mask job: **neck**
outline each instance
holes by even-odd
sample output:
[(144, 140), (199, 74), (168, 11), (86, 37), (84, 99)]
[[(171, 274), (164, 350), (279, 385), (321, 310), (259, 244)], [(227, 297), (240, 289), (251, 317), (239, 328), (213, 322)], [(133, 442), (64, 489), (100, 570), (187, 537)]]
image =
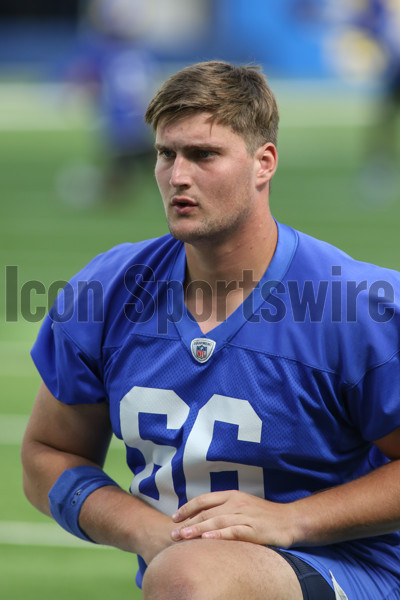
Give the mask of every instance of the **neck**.
[(244, 272), (251, 271), (254, 278), (258, 281), (264, 274), (274, 254), (277, 242), (277, 227), (272, 215), (266, 222), (248, 236), (241, 235), (239, 239), (232, 238), (228, 240), (214, 242), (201, 242), (197, 244), (185, 244), (187, 263), (186, 285), (196, 281), (205, 282), (210, 288), (215, 289), (218, 281), (241, 281)]
[(193, 315), (207, 315), (208, 319), (198, 320), (203, 333), (205, 333), (226, 319), (246, 298), (252, 291), (264, 274), (274, 254), (277, 242), (277, 225), (270, 214), (267, 220), (248, 236), (241, 233), (240, 239), (233, 238), (218, 243), (204, 242), (193, 244), (185, 244), (187, 259), (187, 270), (185, 282), (186, 298), (186, 303), (189, 310)]

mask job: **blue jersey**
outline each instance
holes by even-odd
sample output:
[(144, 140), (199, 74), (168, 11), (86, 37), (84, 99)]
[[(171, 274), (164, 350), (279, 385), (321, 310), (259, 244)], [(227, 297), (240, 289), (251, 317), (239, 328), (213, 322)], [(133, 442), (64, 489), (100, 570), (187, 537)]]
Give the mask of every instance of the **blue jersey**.
[[(182, 504), (199, 494), (217, 490), (238, 489), (275, 502), (291, 502), (325, 488), (345, 483), (388, 462), (372, 443), (400, 426), (400, 306), (400, 276), (395, 272), (356, 261), (334, 247), (279, 224), (278, 248), (263, 278), (242, 305), (215, 329), (203, 335), (197, 322), (208, 315), (191, 315), (185, 307), (183, 289), (186, 261), (184, 245), (168, 235), (158, 239), (119, 246), (95, 258), (66, 286), (43, 324), (31, 354), (47, 386), (55, 397), (67, 404), (108, 402), (114, 433), (126, 443), (128, 464), (134, 475), (130, 492), (164, 513), (171, 514)], [(384, 590), (400, 588), (400, 534), (395, 533), (331, 546), (291, 550), (330, 579), (330, 570), (350, 600), (390, 598)], [(372, 579), (364, 585), (361, 574), (373, 571)], [(376, 595), (371, 595), (371, 585), (377, 585)]]

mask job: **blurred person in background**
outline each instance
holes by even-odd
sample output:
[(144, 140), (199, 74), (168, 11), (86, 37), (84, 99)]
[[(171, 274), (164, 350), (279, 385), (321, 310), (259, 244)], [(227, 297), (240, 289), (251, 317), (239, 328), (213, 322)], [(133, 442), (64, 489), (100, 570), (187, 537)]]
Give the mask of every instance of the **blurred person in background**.
[(367, 135), (363, 141), (363, 162), (358, 183), (362, 202), (366, 205), (384, 205), (400, 200), (400, 178), (398, 137), (398, 118), (400, 110), (400, 0), (298, 0), (297, 7), (298, 14), (301, 18), (322, 20), (332, 29), (327, 37), (325, 50), (328, 63), (343, 77), (365, 89), (372, 88), (373, 99), (371, 121)]
[(150, 168), (154, 153), (151, 133), (145, 123), (143, 116), (158, 76), (158, 67), (156, 59), (145, 43), (146, 35), (151, 27), (155, 5), (151, 0), (90, 0), (83, 19), (82, 30), (77, 46), (63, 69), (63, 77), (68, 87), (82, 89), (96, 110), (96, 123), (99, 134), (98, 142), (100, 167), (84, 164), (67, 166), (60, 175), (58, 180), (60, 193), (67, 203), (76, 207), (85, 207), (103, 203), (114, 203), (126, 198), (126, 192), (137, 172), (143, 167)]
[(375, 56), (380, 57), (380, 62), (377, 75), (378, 90), (372, 125), (366, 140), (365, 157), (361, 182), (363, 194), (366, 200), (374, 204), (385, 204), (400, 200), (400, 163), (398, 151), (398, 118), (400, 110), (400, 0), (365, 0), (360, 6), (354, 18), (355, 24), (365, 37), (366, 42), (373, 48), (375, 43)]

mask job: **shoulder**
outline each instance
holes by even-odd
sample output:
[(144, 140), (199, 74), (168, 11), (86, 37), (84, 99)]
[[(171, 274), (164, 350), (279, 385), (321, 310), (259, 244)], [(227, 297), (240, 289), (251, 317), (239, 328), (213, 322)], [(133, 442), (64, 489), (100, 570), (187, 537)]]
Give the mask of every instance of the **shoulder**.
[(153, 282), (167, 279), (182, 244), (169, 235), (136, 243), (123, 243), (95, 257), (69, 281), (61, 292), (50, 310), (49, 315), (54, 332), (69, 338), (88, 355), (98, 357), (101, 350), (101, 343), (111, 322), (119, 316), (123, 307), (129, 303), (136, 288), (143, 290), (142, 281)]
[(168, 234), (162, 237), (133, 243), (125, 243), (118, 245), (103, 253), (96, 256), (81, 270), (71, 279), (71, 284), (75, 286), (77, 281), (100, 281), (103, 285), (108, 286), (117, 279), (123, 278), (131, 267), (141, 266), (156, 270), (161, 266), (161, 256), (167, 261), (175, 254), (179, 243)]
[(323, 241), (301, 232), (297, 231), (298, 241), (297, 250), (292, 265), (292, 275), (295, 271), (298, 275), (315, 276), (321, 280), (339, 280), (346, 282), (365, 281), (370, 286), (375, 282), (383, 284), (387, 282), (391, 284), (400, 292), (400, 272), (388, 268), (356, 259), (330, 243)]
[(338, 373), (350, 384), (359, 380), (367, 371), (387, 363), (400, 352), (400, 275), (397, 271), (355, 259), (333, 245), (297, 231), (298, 241), (296, 249), (282, 286), (282, 297), (285, 303), (286, 314), (282, 324), (291, 330), (291, 337), (302, 339), (302, 355), (314, 366)]

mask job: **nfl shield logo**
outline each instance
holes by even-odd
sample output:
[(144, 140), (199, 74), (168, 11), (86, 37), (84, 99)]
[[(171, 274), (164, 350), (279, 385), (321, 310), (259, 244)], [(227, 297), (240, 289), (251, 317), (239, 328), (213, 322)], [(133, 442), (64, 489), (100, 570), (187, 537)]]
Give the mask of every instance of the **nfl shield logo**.
[(205, 338), (197, 338), (192, 340), (191, 345), (191, 351), (194, 358), (200, 363), (204, 363), (208, 361), (212, 354), (214, 350), (216, 343), (216, 341)]

